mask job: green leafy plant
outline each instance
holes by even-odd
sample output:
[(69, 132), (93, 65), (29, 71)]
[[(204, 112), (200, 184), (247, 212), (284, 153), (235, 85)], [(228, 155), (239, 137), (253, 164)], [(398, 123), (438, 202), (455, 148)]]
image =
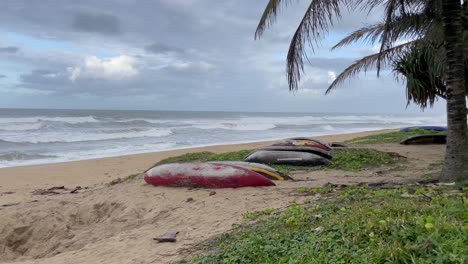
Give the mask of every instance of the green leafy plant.
[[(333, 169), (349, 171), (357, 171), (364, 168), (375, 167), (385, 165), (395, 165), (402, 162), (402, 158), (396, 155), (371, 149), (366, 149), (351, 148), (347, 149), (338, 149), (333, 151), (333, 158), (331, 164), (327, 166), (320, 166), (316, 167), (308, 166), (283, 165), (273, 164), (268, 164), (282, 173), (288, 174), (294, 171), (310, 171), (320, 169)], [(155, 165), (179, 162), (195, 162), (218, 161), (243, 161), (245, 156), (253, 150), (241, 150), (239, 151), (222, 153), (218, 154), (210, 152), (201, 152), (189, 153), (178, 156), (172, 157), (162, 160)]]
[(441, 135), (446, 135), (447, 133), (443, 131), (423, 130), (418, 129), (414, 129), (407, 132), (395, 132), (385, 133), (355, 138), (346, 142), (350, 144), (371, 144), (394, 143), (398, 143), (407, 138), (411, 136), (422, 135), (436, 134)]
[[(435, 188), (422, 188), (418, 191), (424, 194), (426, 198), (422, 199), (423, 195), (405, 196), (408, 192), (407, 188), (374, 190), (358, 188), (346, 188), (338, 191), (335, 199), (321, 199), (314, 203), (301, 205), (293, 204), (282, 212), (273, 214), (252, 224), (246, 224), (231, 233), (225, 234), (203, 245), (205, 253), (190, 259), (190, 263), (364, 263), (466, 263), (468, 254), (468, 207), (466, 190), (457, 191), (439, 190)], [(426, 196), (431, 196), (429, 201)]]

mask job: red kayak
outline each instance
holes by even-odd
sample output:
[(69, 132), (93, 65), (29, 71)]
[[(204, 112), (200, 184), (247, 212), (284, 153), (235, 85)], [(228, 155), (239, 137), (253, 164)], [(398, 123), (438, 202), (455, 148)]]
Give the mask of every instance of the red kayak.
[(157, 186), (197, 187), (204, 188), (234, 188), (245, 187), (268, 186), (272, 186), (276, 185), (272, 181), (260, 174), (250, 170), (241, 167), (223, 164), (207, 163), (172, 163), (154, 167), (145, 173), (144, 180), (149, 184)]

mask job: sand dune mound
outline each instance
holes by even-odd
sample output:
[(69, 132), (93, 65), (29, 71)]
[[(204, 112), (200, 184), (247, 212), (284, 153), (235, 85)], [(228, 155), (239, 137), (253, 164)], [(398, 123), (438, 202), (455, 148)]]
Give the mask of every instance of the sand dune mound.
[[(297, 172), (291, 176), (298, 181), (276, 181), (277, 186), (254, 188), (224, 189), (202, 189), (157, 187), (145, 184), (141, 178), (109, 186), (105, 184), (96, 185), (73, 194), (69, 193), (53, 195), (33, 195), (30, 188), (26, 191), (0, 196), (0, 205), (11, 204), (0, 208), (0, 263), (44, 264), (107, 263), (111, 264), (144, 263), (165, 263), (182, 258), (203, 241), (228, 231), (242, 222), (244, 213), (271, 208), (284, 208), (292, 202), (301, 203), (306, 199), (313, 202), (316, 196), (305, 196), (296, 192), (298, 188), (318, 187), (328, 183), (354, 185), (363, 183), (404, 182), (424, 174), (433, 162), (442, 159), (443, 147), (403, 147), (393, 144), (378, 146), (381, 151), (396, 152), (406, 156), (408, 161), (403, 170), (386, 169), (382, 167), (353, 172), (330, 170), (325, 171)], [(176, 243), (159, 243), (153, 239), (169, 231), (178, 232)]]
[(43, 204), (39, 204), (22, 213), (17, 212), (5, 213), (0, 216), (0, 253), (0, 262), (32, 258), (33, 259), (44, 258), (72, 250), (77, 250), (94, 241), (104, 239), (119, 233), (119, 231), (141, 224), (141, 215), (146, 213), (145, 209), (126, 206), (122, 203), (109, 201), (90, 203), (85, 202), (56, 201), (47, 201), (47, 209)]
[[(260, 209), (286, 206), (291, 201), (295, 199), (279, 188), (261, 188), (217, 189), (213, 196), (210, 189), (165, 188), (147, 185), (138, 179), (133, 181), (106, 187), (101, 186), (76, 194), (69, 194), (45, 196), (33, 196), (32, 199), (39, 198), (38, 202), (25, 202), (21, 204), (21, 210), (17, 210), (14, 206), (2, 209), (0, 216), (0, 263), (18, 262), (23, 263), (95, 263), (96, 259), (101, 263), (165, 263), (169, 259), (177, 258), (179, 251), (201, 241), (230, 229), (233, 224), (241, 221), (243, 213)], [(159, 244), (152, 239), (168, 231), (178, 231), (177, 243)]]

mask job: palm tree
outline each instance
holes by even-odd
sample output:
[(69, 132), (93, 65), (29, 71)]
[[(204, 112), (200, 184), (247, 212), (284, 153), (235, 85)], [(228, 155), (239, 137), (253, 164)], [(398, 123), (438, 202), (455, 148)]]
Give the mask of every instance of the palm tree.
[[(466, 92), (464, 70), (464, 52), (467, 48), (464, 44), (463, 38), (464, 32), (462, 23), (463, 9), (459, 0), (443, 0), (442, 14), (444, 27), (444, 36), (447, 66), (446, 67), (447, 105), (447, 111), (448, 133), (447, 141), (446, 156), (442, 173), (441, 178), (445, 180), (449, 180), (453, 179), (466, 181), (468, 178), (468, 131), (467, 127)], [(464, 5), (466, 11), (467, 5), (465, 1)]]
[[(448, 130), (448, 138), (446, 159), (441, 179), (468, 179), (468, 144), (466, 122), (466, 98), (468, 94), (464, 80), (463, 52), (463, 45), (447, 45), (447, 31), (452, 34), (450, 41), (461, 41), (455, 38), (462, 36), (461, 21), (462, 10), (460, 1), (455, 0), (459, 11), (453, 11), (455, 4), (448, 6), (451, 11), (447, 14), (447, 2), (440, 0), (353, 0), (328, 0), (312, 0), (291, 41), (287, 58), (287, 70), (289, 90), (297, 90), (304, 68), (304, 61), (307, 57), (305, 48), (308, 44), (312, 51), (317, 43), (333, 24), (333, 19), (341, 17), (341, 8), (364, 8), (370, 11), (380, 5), (385, 4), (385, 17), (382, 23), (360, 29), (340, 41), (333, 49), (361, 40), (373, 42), (380, 42), (380, 49), (378, 53), (367, 56), (357, 61), (344, 70), (327, 89), (326, 93), (340, 84), (347, 78), (375, 67), (378, 75), (383, 64), (393, 63), (395, 71), (399, 72), (408, 77), (410, 73), (412, 78), (407, 78), (407, 87), (408, 99), (420, 104), (424, 107), (427, 103), (432, 104), (436, 96), (443, 96), (447, 98)], [(259, 38), (267, 27), (272, 25), (281, 6), (290, 2), (279, 0), (270, 0), (263, 14), (254, 37)], [(453, 67), (446, 70), (442, 66), (440, 58), (445, 59), (447, 65), (455, 65), (458, 71), (453, 72)], [(453, 53), (455, 48), (462, 64), (454, 64)], [(457, 77), (455, 85), (447, 80), (455, 73)], [(409, 68), (415, 60), (419, 61), (417, 70)], [(413, 40), (397, 45), (397, 41), (405, 38)], [(433, 45), (438, 45), (445, 52), (435, 52), (436, 46)], [(455, 97), (452, 91), (457, 91)], [(436, 58), (438, 63), (433, 63)]]
[[(374, 43), (381, 39), (387, 23), (394, 30), (388, 34), (393, 34), (392, 38), (397, 39), (402, 37), (415, 39), (398, 46), (398, 50), (387, 49), (357, 61), (340, 74), (328, 89), (327, 93), (347, 79), (363, 70), (365, 71), (377, 64), (379, 59), (384, 60), (389, 60), (388, 64), (393, 65), (393, 71), (398, 75), (402, 75), (406, 81), (406, 90), (408, 103), (414, 102), (424, 108), (432, 106), (437, 98), (446, 98), (445, 57), (441, 2), (437, 0), (425, 1), (423, 7), (417, 2), (407, 8), (414, 11), (388, 17), (381, 23), (359, 29), (343, 39), (331, 49), (335, 49), (359, 41)], [(465, 53), (465, 75), (468, 75), (468, 53)], [(465, 86), (468, 90), (468, 78), (465, 78)]]

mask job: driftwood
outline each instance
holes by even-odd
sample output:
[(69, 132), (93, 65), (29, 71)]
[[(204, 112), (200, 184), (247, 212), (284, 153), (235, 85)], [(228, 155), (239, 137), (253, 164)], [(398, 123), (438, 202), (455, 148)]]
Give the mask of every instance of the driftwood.
[(152, 239), (155, 240), (159, 242), (159, 243), (170, 242), (176, 242), (176, 237), (179, 232), (172, 231), (166, 232), (163, 236), (155, 238)]

